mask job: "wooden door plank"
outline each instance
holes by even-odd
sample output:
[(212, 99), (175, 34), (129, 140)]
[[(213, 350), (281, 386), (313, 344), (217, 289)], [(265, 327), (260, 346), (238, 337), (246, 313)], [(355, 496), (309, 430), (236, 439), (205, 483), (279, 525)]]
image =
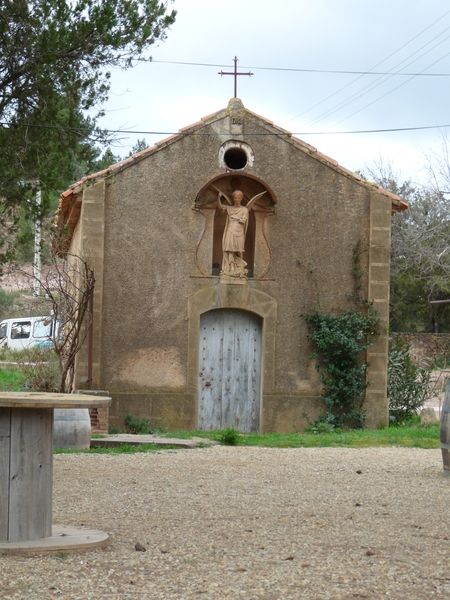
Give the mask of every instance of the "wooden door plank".
[(221, 427), (221, 397), (222, 375), (222, 364), (223, 360), (222, 349), (223, 337), (222, 332), (223, 328), (222, 324), (223, 320), (220, 314), (207, 313), (202, 315), (199, 356), (200, 369), (199, 374), (199, 424), (200, 428), (206, 430), (217, 429)]
[(254, 323), (249, 329), (249, 366), (248, 389), (249, 411), (251, 431), (258, 431), (260, 423), (261, 371), (261, 327), (260, 323)]
[(235, 364), (234, 373), (235, 377), (234, 396), (235, 428), (241, 431), (249, 431), (248, 414), (247, 382), (248, 376), (248, 338), (247, 334), (248, 328), (249, 315), (237, 312), (234, 319), (235, 335)]
[(238, 426), (241, 431), (257, 431), (259, 427), (260, 381), (260, 371), (259, 367), (260, 357), (260, 321), (258, 317), (249, 313), (243, 313), (239, 319), (239, 323), (236, 330), (239, 336), (240, 356), (238, 357), (237, 372), (237, 380), (239, 383), (237, 390), (236, 404), (237, 408), (237, 420)]
[(217, 429), (221, 427), (222, 419), (222, 401), (223, 369), (223, 363), (224, 359), (223, 352), (223, 332), (224, 324), (223, 315), (219, 313), (214, 321), (211, 325), (211, 332), (212, 342), (210, 346), (211, 352), (209, 359), (211, 366), (211, 399), (212, 403), (211, 410), (211, 429)]
[(245, 411), (243, 415), (242, 430), (248, 432), (254, 429), (252, 405), (252, 400), (253, 396), (251, 388), (251, 369), (253, 358), (251, 354), (251, 332), (253, 325), (252, 315), (248, 315), (248, 317), (242, 328), (242, 335), (245, 341), (245, 369), (242, 373), (241, 395), (245, 398)]
[(235, 385), (235, 325), (232, 314), (224, 309), (223, 314), (223, 379), (221, 400), (222, 408), (222, 417), (221, 428), (229, 428), (235, 426), (235, 420), (233, 412), (233, 402), (236, 394)]

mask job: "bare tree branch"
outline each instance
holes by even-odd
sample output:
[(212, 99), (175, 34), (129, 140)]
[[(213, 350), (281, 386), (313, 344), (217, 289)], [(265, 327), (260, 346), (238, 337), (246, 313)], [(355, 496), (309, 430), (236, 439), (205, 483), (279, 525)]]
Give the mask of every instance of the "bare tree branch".
[(54, 256), (51, 267), (45, 276), (39, 277), (26, 273), (27, 276), (38, 281), (46, 298), (56, 326), (52, 329), (52, 342), (60, 367), (60, 375), (59, 392), (72, 392), (74, 376), (74, 370), (76, 357), (86, 338), (92, 316), (91, 309), (95, 283), (94, 272), (83, 258), (77, 255), (70, 254), (64, 259)]

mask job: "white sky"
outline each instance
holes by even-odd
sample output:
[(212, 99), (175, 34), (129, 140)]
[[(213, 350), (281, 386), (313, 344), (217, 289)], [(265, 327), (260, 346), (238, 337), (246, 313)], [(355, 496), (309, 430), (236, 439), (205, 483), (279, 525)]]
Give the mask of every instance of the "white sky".
[[(177, 20), (164, 41), (149, 52), (155, 61), (179, 61), (228, 65), (224, 70), (232, 70), (232, 59), (237, 54), (240, 69), (254, 71), (254, 77), (238, 77), (238, 95), (246, 107), (293, 132), (332, 132), (450, 124), (449, 97), (450, 77), (422, 77), (326, 74), (262, 70), (255, 67), (281, 67), (311, 69), (398, 71), (413, 73), (450, 73), (450, 3), (446, 0), (217, 0), (176, 0)], [(174, 65), (155, 63), (139, 63), (133, 70), (113, 72), (111, 94), (101, 126), (113, 129), (173, 132), (225, 107), (233, 93), (233, 77), (219, 77), (220, 67)], [(439, 150), (447, 128), (420, 131), (342, 135), (298, 135), (351, 170), (365, 169), (380, 158), (391, 163), (400, 177), (417, 182), (426, 180), (426, 156)], [(112, 149), (123, 157), (140, 137), (150, 144), (167, 135), (122, 135)]]

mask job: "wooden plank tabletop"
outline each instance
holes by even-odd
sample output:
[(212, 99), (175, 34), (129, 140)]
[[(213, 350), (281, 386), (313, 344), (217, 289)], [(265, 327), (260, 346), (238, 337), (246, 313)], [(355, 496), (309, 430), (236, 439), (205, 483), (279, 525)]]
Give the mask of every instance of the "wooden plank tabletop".
[(47, 393), (43, 392), (0, 392), (0, 407), (19, 408), (85, 408), (107, 406), (111, 403), (111, 397), (82, 394)]

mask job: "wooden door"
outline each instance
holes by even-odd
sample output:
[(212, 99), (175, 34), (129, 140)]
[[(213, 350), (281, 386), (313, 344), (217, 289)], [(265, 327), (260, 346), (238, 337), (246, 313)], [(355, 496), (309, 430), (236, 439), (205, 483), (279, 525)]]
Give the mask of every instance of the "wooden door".
[(216, 309), (201, 315), (200, 332), (199, 365), (199, 404), (198, 415), (199, 427), (204, 430), (232, 428), (245, 432), (259, 430), (260, 412), (261, 335), (262, 319), (255, 314), (235, 309)]

